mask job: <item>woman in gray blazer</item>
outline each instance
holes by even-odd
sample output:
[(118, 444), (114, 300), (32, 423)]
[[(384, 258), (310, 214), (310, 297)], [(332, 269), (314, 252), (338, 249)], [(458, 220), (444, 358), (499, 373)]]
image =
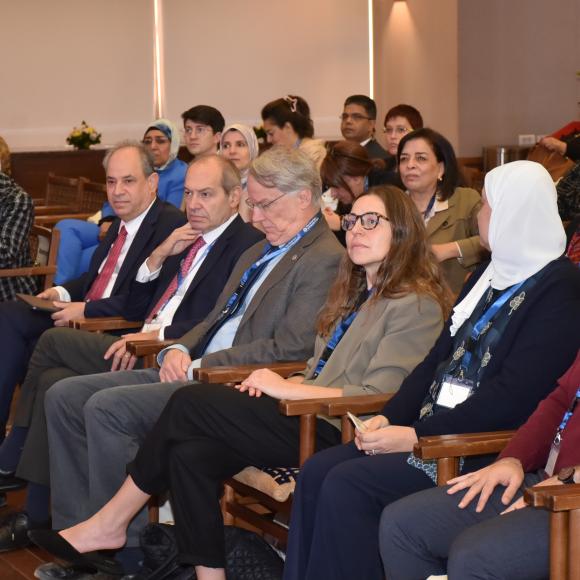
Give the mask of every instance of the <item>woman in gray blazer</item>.
[[(117, 494), (93, 518), (60, 532), (37, 531), (30, 534), (33, 540), (61, 558), (88, 562), (111, 574), (112, 563), (91, 551), (98, 549), (119, 548), (125, 543), (125, 531), (130, 521), (151, 494), (157, 494), (170, 488), (175, 508), (176, 531), (181, 561), (195, 567), (199, 579), (225, 577), (224, 533), (219, 504), (220, 482), (250, 465), (286, 467), (297, 465), (299, 452), (299, 418), (280, 416), (276, 400), (393, 392), (426, 354), (440, 331), (449, 306), (448, 292), (429, 250), (421, 217), (409, 198), (398, 189), (385, 186), (372, 189), (354, 201), (352, 212), (343, 217), (348, 253), (340, 265), (338, 275), (317, 321), (319, 335), (314, 354), (302, 375), (286, 379), (266, 369), (256, 371), (235, 390), (225, 386), (200, 384), (183, 387), (174, 394), (128, 470), (129, 476)], [(317, 426), (317, 449), (324, 449), (340, 443), (340, 425), (321, 417)]]

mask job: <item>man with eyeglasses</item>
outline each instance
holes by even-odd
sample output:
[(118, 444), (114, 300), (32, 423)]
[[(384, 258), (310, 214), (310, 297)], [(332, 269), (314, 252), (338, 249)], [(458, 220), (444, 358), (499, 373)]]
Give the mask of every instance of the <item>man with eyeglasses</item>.
[(356, 141), (366, 148), (371, 158), (389, 159), (390, 155), (374, 138), (377, 113), (377, 109), (375, 101), (366, 95), (351, 95), (345, 101), (342, 115), (341, 116), (341, 133), (346, 140)]
[(205, 105), (197, 105), (187, 110), (181, 115), (184, 123), (184, 140), (186, 147), (191, 155), (196, 158), (218, 153), (218, 149), (222, 131), (225, 125), (225, 121), (223, 116), (220, 111), (213, 107)]
[[(316, 318), (338, 269), (344, 251), (320, 214), (321, 179), (314, 164), (301, 150), (273, 147), (252, 162), (248, 180), (248, 204), (252, 209), (252, 222), (261, 227), (267, 239), (249, 248), (240, 258), (210, 314), (204, 320), (159, 354), (160, 369), (124, 371), (84, 377), (82, 386), (78, 378), (61, 380), (49, 390), (45, 402), (50, 448), (53, 524), (56, 530), (71, 526), (93, 514), (112, 497), (126, 477), (125, 465), (134, 457), (139, 445), (155, 422), (173, 392), (191, 382), (194, 367), (270, 363), (278, 361), (305, 361), (314, 347)], [(70, 398), (65, 396), (72, 380), (88, 393), (81, 413), (70, 408)], [(142, 512), (129, 528), (127, 547), (137, 547), (140, 529), (147, 523), (147, 514)], [(70, 420), (81, 415), (84, 421)]]

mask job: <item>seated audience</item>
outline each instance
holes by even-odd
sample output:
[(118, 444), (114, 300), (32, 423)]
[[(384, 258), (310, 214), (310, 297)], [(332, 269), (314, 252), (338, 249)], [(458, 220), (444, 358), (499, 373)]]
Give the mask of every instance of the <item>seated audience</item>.
[[(58, 528), (68, 527), (93, 514), (109, 500), (124, 480), (126, 463), (134, 457), (138, 445), (155, 422), (173, 392), (190, 379), (194, 368), (199, 367), (306, 360), (312, 352), (315, 336), (314, 321), (327, 296), (329, 285), (334, 279), (343, 250), (321, 216), (319, 206), (321, 182), (313, 162), (300, 150), (274, 147), (253, 161), (248, 179), (249, 204), (253, 211), (253, 220), (265, 233), (267, 241), (256, 244), (243, 254), (208, 317), (159, 354), (160, 369), (131, 370), (65, 379), (55, 384), (46, 394), (45, 407), (50, 446), (51, 496), (53, 524)], [(130, 526), (128, 547), (138, 546), (140, 530), (148, 519), (144, 510)]]
[(251, 212), (246, 202), (247, 196), (247, 181), (250, 163), (259, 155), (259, 144), (253, 128), (243, 124), (233, 124), (228, 126), (223, 130), (220, 142), (220, 154), (234, 163), (241, 174), (242, 193), (240, 198), (239, 209), (240, 215), (246, 223), (251, 221)]
[[(382, 508), (399, 498), (436, 485), (436, 462), (417, 459), (411, 451), (420, 436), (514, 429), (523, 424), (575, 358), (580, 344), (580, 272), (562, 255), (566, 241), (557, 211), (554, 185), (547, 171), (537, 163), (519, 161), (498, 167), (486, 175), (483, 205), (478, 216), (481, 239), (492, 251), (491, 262), (472, 274), (461, 294), (451, 316), (428, 356), (418, 365), (384, 407), (381, 414), (365, 421), (366, 431), (356, 431), (355, 442), (316, 453), (302, 468), (294, 497), (284, 579), (384, 578), (378, 547), (378, 527)], [(488, 463), (489, 457), (462, 461), (464, 474)]]
[[(341, 133), (345, 140), (352, 141), (358, 143), (366, 149), (370, 158), (376, 158), (387, 160), (391, 157), (388, 152), (376, 141), (375, 137), (377, 110), (375, 101), (366, 95), (351, 95), (345, 100), (341, 117)], [(390, 155), (395, 155), (396, 151)]]
[(317, 139), (313, 139), (314, 129), (308, 104), (303, 98), (293, 95), (289, 95), (285, 97), (277, 99), (265, 105), (261, 111), (261, 115), (268, 142), (273, 145), (282, 145), (287, 147), (298, 148), (308, 155), (314, 162), (318, 170), (326, 154), (326, 150), (323, 141)]
[(366, 149), (354, 141), (339, 141), (330, 147), (320, 169), (323, 183), (330, 188), (330, 195), (335, 201), (336, 205), (334, 209), (328, 206), (323, 209), (323, 214), (329, 226), (336, 234), (341, 243), (345, 246), (345, 236), (340, 223), (343, 215), (350, 212), (354, 199), (367, 190), (370, 186), (382, 184), (380, 170), (384, 168), (384, 161), (380, 159), (370, 159)]
[(404, 136), (399, 143), (398, 154), (399, 171), (404, 185), (409, 195), (423, 216), (432, 250), (441, 264), (444, 275), (452, 291), (457, 294), (462, 287), (466, 277), (482, 259), (484, 253), (479, 239), (476, 215), (481, 205), (481, 199), (479, 193), (473, 189), (460, 187), (461, 175), (452, 145), (441, 134), (423, 127)]
[[(284, 417), (278, 412), (277, 400), (393, 392), (430, 348), (441, 327), (447, 307), (447, 291), (429, 251), (421, 218), (403, 193), (378, 187), (359, 197), (343, 220), (347, 235), (347, 252), (318, 320), (314, 353), (303, 373), (286, 380), (268, 369), (255, 371), (235, 389), (222, 385), (188, 385), (178, 390), (172, 397), (129, 468), (130, 475), (117, 495), (93, 518), (61, 533), (60, 540), (65, 539), (82, 552), (99, 548), (117, 548), (123, 545), (128, 523), (150, 495), (170, 489), (175, 510), (176, 530), (181, 562), (195, 566), (198, 579), (224, 577), (224, 535), (219, 500), (221, 481), (249, 465), (270, 466), (294, 466), (298, 465), (300, 421), (298, 417)], [(340, 420), (319, 417), (316, 443), (320, 449), (340, 442)], [(95, 522), (104, 522), (97, 531), (93, 527)]]
[[(32, 198), (5, 173), (0, 172), (0, 269), (20, 268), (32, 265), (29, 243), (29, 236), (34, 217), (34, 207)], [(0, 302), (14, 300), (17, 293), (32, 294), (36, 293), (38, 289), (38, 282), (35, 278), (28, 276), (0, 277)]]
[[(105, 202), (101, 211), (87, 221), (72, 219), (61, 220), (56, 225), (61, 234), (57, 263), (57, 272), (54, 283), (62, 284), (76, 278), (87, 271), (92, 257), (102, 238), (116, 217), (114, 210), (109, 202)], [(160, 200), (168, 202), (179, 208), (183, 197), (183, 183), (187, 164), (176, 158), (180, 144), (179, 130), (167, 119), (158, 119), (147, 129), (143, 138), (143, 144), (151, 153), (154, 169), (158, 176), (157, 195)]]
[(390, 177), (389, 183), (392, 183), (404, 189), (397, 168), (397, 154), (399, 142), (407, 134), (415, 130), (423, 128), (423, 120), (419, 111), (410, 105), (400, 104), (390, 109), (385, 116), (383, 132), (386, 136), (387, 151), (391, 157), (388, 162), (385, 171)]
[(136, 280), (128, 295), (124, 313), (126, 317), (146, 321), (141, 331), (120, 337), (110, 334), (89, 332), (65, 328), (49, 329), (41, 336), (32, 355), (25, 380), (22, 385), (12, 429), (0, 449), (0, 492), (11, 491), (30, 481), (24, 513), (15, 511), (0, 527), (0, 550), (22, 547), (28, 543), (27, 532), (31, 525), (38, 526), (49, 519), (48, 490), (49, 485), (48, 446), (44, 408), (44, 392), (61, 378), (127, 369), (141, 364), (125, 350), (127, 341), (175, 339), (200, 322), (209, 314), (241, 254), (264, 236), (236, 214), (241, 190), (239, 174), (233, 164), (217, 156), (205, 156), (191, 163), (186, 175), (185, 196), (188, 224), (177, 229), (151, 253), (139, 269)]
[(0, 437), (3, 438), (14, 387), (24, 379), (30, 356), (40, 335), (53, 326), (68, 326), (69, 321), (73, 319), (123, 315), (128, 293), (139, 267), (151, 252), (176, 228), (186, 223), (185, 217), (177, 208), (156, 198), (157, 178), (148, 151), (138, 142), (123, 142), (109, 151), (104, 160), (109, 202), (118, 216), (95, 252), (88, 271), (77, 279), (41, 292), (39, 297), (53, 302), (58, 311), (52, 314), (31, 309), (23, 303), (0, 303), (0, 333), (2, 337), (3, 367), (0, 377)]
[(185, 145), (189, 153), (194, 157), (199, 157), (218, 153), (218, 149), (222, 132), (225, 125), (225, 121), (220, 111), (213, 107), (206, 105), (198, 105), (189, 109), (182, 114), (182, 118), (184, 123), (184, 137)]
[(550, 516), (547, 510), (526, 507), (523, 498), (523, 487), (580, 483), (580, 415), (578, 408), (580, 377), (580, 351), (576, 360), (555, 389), (516, 433), (495, 463), (478, 471), (451, 479), (448, 486), (428, 490), (409, 496), (390, 505), (383, 512), (380, 525), (380, 547), (386, 575), (391, 580), (425, 578), (432, 574), (447, 574), (450, 580), (473, 580), (483, 578), (514, 580), (549, 578)]

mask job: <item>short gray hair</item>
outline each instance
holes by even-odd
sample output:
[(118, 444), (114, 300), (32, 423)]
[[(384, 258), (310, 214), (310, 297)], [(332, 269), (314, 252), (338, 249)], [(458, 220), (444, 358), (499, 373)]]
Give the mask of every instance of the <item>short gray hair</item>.
[(135, 140), (124, 140), (114, 145), (110, 150), (109, 148), (103, 160), (103, 166), (107, 172), (109, 161), (113, 154), (120, 150), (127, 148), (136, 149), (139, 155), (144, 175), (148, 177), (155, 172), (152, 155), (145, 147), (143, 144)]
[(193, 160), (190, 162), (189, 167), (198, 164), (204, 163), (211, 160), (219, 165), (221, 172), (221, 179), (220, 184), (228, 196), (234, 188), (241, 187), (241, 175), (239, 170), (232, 161), (216, 154), (203, 156)]
[(292, 149), (282, 146), (274, 146), (252, 161), (249, 172), (263, 187), (275, 188), (284, 193), (290, 194), (305, 190), (312, 192), (312, 205), (318, 205), (322, 191), (322, 185), (320, 176), (316, 166), (312, 159), (299, 149)]

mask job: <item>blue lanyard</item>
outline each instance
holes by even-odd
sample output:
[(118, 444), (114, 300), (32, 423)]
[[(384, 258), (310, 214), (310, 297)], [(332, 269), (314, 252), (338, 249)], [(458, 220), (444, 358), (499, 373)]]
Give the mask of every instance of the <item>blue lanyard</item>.
[(558, 446), (560, 443), (562, 438), (562, 434), (565, 429), (570, 418), (571, 418), (580, 399), (580, 386), (577, 391), (574, 399), (569, 408), (565, 413), (555, 435), (554, 442)]
[(436, 198), (436, 193), (434, 193), (430, 200), (428, 205), (424, 212), (423, 213), (423, 218), (426, 219), (429, 215), (434, 205)]
[(319, 212), (310, 220), (307, 225), (289, 241), (275, 249), (269, 242), (265, 247), (259, 259), (246, 270), (243, 274), (238, 287), (229, 299), (221, 313), (222, 317), (228, 315), (239, 299), (247, 283), (255, 272), (267, 263), (288, 251), (300, 241), (306, 234), (310, 232), (320, 219), (321, 213)]
[[(522, 286), (525, 282), (525, 280), (518, 284), (514, 285), (499, 296), (474, 325), (470, 337), (470, 343), (473, 344), (477, 341), (488, 324), (492, 320), (502, 307)], [(466, 372), (469, 367), (472, 355), (471, 350), (467, 348), (462, 358), (460, 365), (463, 372)]]

